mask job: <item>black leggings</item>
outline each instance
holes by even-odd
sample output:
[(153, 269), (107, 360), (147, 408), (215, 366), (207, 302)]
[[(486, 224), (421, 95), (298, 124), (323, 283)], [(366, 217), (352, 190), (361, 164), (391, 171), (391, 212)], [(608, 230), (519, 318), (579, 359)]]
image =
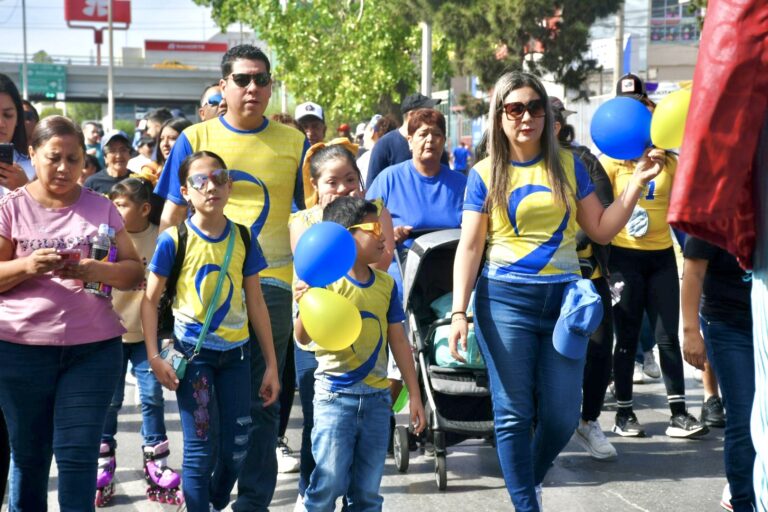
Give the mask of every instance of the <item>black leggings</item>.
[(591, 337), (589, 341), (583, 380), (583, 400), (581, 417), (585, 421), (593, 421), (597, 420), (603, 405), (605, 393), (610, 380), (611, 375), (613, 340), (613, 318), (611, 306), (611, 295), (608, 283), (604, 276), (591, 280), (601, 298), (604, 308), (604, 314), (603, 319), (598, 329)]
[(282, 377), (281, 378), (281, 391), (279, 399), (280, 403), (280, 416), (278, 437), (284, 437), (286, 432), (295, 396), (296, 386), (296, 373), (294, 359), (295, 360), (293, 346), (289, 345)]
[(0, 413), (0, 505), (2, 505), (3, 497), (5, 493), (10, 461), (10, 448), (7, 427), (1, 410)]
[(660, 361), (669, 404), (674, 415), (685, 411), (683, 362), (678, 334), (679, 320), (679, 282), (675, 254), (673, 248), (651, 251), (629, 249), (612, 246), (610, 258), (611, 282), (624, 281), (624, 287), (620, 301), (613, 309), (616, 333), (616, 348), (614, 354), (614, 379), (617, 403), (620, 408), (631, 408), (634, 364), (644, 311), (648, 314), (652, 331), (659, 347)]

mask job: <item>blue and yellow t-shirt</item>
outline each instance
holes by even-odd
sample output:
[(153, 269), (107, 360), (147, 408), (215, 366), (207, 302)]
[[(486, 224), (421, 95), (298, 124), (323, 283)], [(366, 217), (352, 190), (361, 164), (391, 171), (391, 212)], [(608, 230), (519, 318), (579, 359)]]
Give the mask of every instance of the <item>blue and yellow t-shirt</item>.
[[(268, 266), (256, 239), (251, 237), (251, 245), (247, 252), (239, 230), (230, 222), (220, 237), (212, 239), (202, 232), (187, 218), (187, 243), (185, 256), (179, 275), (175, 299), (172, 307), (175, 320), (174, 335), (181, 341), (192, 345), (196, 344), (212, 297), (215, 291), (220, 269), (226, 253), (230, 231), (237, 237), (218, 303), (202, 346), (207, 349), (223, 351), (238, 347), (249, 340), (248, 322), (243, 285), (243, 279), (258, 273)], [(178, 239), (178, 228), (172, 227), (160, 234), (155, 252), (148, 270), (160, 276), (169, 277), (173, 267)]]
[[(574, 157), (569, 151), (561, 150), (560, 155), (572, 193), (568, 198), (568, 208), (556, 203), (551, 189), (547, 170), (542, 157), (523, 163), (511, 162), (509, 168), (509, 205), (507, 213), (496, 207), (488, 217), (488, 231), (487, 260), (482, 273), (489, 278), (509, 282), (542, 283), (565, 282), (580, 278), (580, 268), (576, 253), (575, 235), (577, 231), (576, 214), (576, 201), (582, 199), (594, 191), (594, 187), (582, 162)], [(475, 165), (469, 174), (463, 210), (486, 213), (485, 205), (491, 174), (491, 160), (487, 158)]]
[(302, 180), (300, 171), (308, 144), (304, 135), (296, 129), (277, 123), (271, 123), (266, 119), (260, 128), (249, 131), (238, 130), (227, 124), (223, 116), (188, 127), (179, 137), (168, 158), (155, 191), (160, 196), (180, 205), (187, 205), (181, 194), (178, 173), (179, 166), (188, 155), (201, 150), (211, 151), (221, 156), (230, 171), (234, 185), (224, 213), (235, 222), (251, 228), (251, 232), (261, 243), (269, 268), (262, 273), (262, 277), (278, 279), (286, 288), (290, 285), (292, 273), (292, 259), (287, 225), (293, 202), (301, 209), (304, 205)]
[[(625, 248), (643, 250), (661, 250), (669, 248), (673, 244), (670, 231), (670, 227), (666, 219), (669, 203), (672, 185), (677, 165), (677, 158), (668, 152), (665, 164), (659, 175), (648, 183), (642, 193), (637, 205), (645, 209), (648, 215), (648, 229), (642, 237), (634, 237), (630, 235), (625, 227), (615, 236), (611, 243), (615, 246)], [(614, 197), (619, 197), (633, 176), (636, 162), (632, 161), (617, 160), (601, 155), (600, 160), (613, 186)]]
[(374, 391), (388, 388), (387, 369), (388, 354), (387, 339), (388, 324), (399, 323), (405, 319), (405, 315), (397, 297), (394, 280), (387, 273), (373, 268), (369, 282), (361, 283), (347, 276), (331, 284), (326, 288), (349, 299), (358, 309), (362, 317), (362, 331), (357, 340), (349, 347), (340, 351), (328, 351), (318, 347), (315, 352), (319, 365), (315, 377), (334, 392), (347, 390), (356, 393), (363, 393), (367, 390)]

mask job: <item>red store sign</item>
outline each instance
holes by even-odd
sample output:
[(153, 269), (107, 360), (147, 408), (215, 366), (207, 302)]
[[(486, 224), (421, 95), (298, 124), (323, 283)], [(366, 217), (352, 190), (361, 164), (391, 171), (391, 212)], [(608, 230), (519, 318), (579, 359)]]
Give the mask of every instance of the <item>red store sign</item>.
[(145, 51), (178, 52), (197, 52), (224, 53), (229, 49), (227, 43), (211, 42), (185, 41), (171, 41), (145, 40)]
[[(69, 25), (73, 22), (78, 24), (85, 23), (108, 23), (108, 5), (109, 0), (65, 0), (64, 7), (65, 19)], [(131, 21), (131, 8), (130, 0), (112, 0), (112, 11), (113, 23), (123, 25), (129, 25)]]

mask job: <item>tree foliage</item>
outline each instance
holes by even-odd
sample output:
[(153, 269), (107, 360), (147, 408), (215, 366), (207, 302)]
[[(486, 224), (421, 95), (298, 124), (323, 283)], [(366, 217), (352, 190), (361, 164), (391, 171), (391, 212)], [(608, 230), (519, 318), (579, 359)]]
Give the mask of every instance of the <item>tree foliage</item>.
[[(617, 11), (622, 0), (450, 0), (443, 2), (436, 18), (457, 51), (455, 62), (460, 73), (478, 76), (483, 85), (489, 88), (503, 72), (514, 69), (524, 69), (541, 74), (551, 72), (558, 82), (569, 88), (578, 90), (589, 73), (597, 69), (597, 61), (583, 58), (589, 49), (589, 29), (596, 20)], [(535, 50), (543, 50), (538, 56), (531, 53)]]
[(31, 60), (34, 63), (53, 63), (54, 61), (52, 57), (44, 50), (39, 50), (32, 55)]
[(71, 103), (67, 103), (67, 114), (75, 123), (80, 124), (87, 120), (97, 120), (102, 118), (102, 105), (98, 103), (85, 103), (73, 102)]
[[(237, 21), (252, 26), (260, 38), (266, 41), (276, 55), (274, 74), (278, 80), (282, 80), (298, 101), (315, 101), (324, 107), (329, 114), (345, 120), (366, 118), (376, 111), (387, 112), (406, 95), (418, 89), (421, 36), (413, 16), (404, 16), (404, 2), (397, 0), (332, 0), (288, 1), (283, 9), (279, 0), (194, 0), (213, 8), (214, 17), (222, 27)], [(438, 33), (433, 38), (433, 67), (436, 76), (448, 76), (450, 68), (443, 36)]]

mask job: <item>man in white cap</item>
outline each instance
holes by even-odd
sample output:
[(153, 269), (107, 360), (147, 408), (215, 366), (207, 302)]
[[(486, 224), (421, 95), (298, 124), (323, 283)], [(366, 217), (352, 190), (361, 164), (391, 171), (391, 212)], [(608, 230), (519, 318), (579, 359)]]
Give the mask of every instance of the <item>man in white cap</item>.
[(326, 132), (323, 109), (318, 104), (311, 102), (305, 102), (296, 107), (294, 118), (299, 124), (309, 140), (311, 146), (324, 140)]

